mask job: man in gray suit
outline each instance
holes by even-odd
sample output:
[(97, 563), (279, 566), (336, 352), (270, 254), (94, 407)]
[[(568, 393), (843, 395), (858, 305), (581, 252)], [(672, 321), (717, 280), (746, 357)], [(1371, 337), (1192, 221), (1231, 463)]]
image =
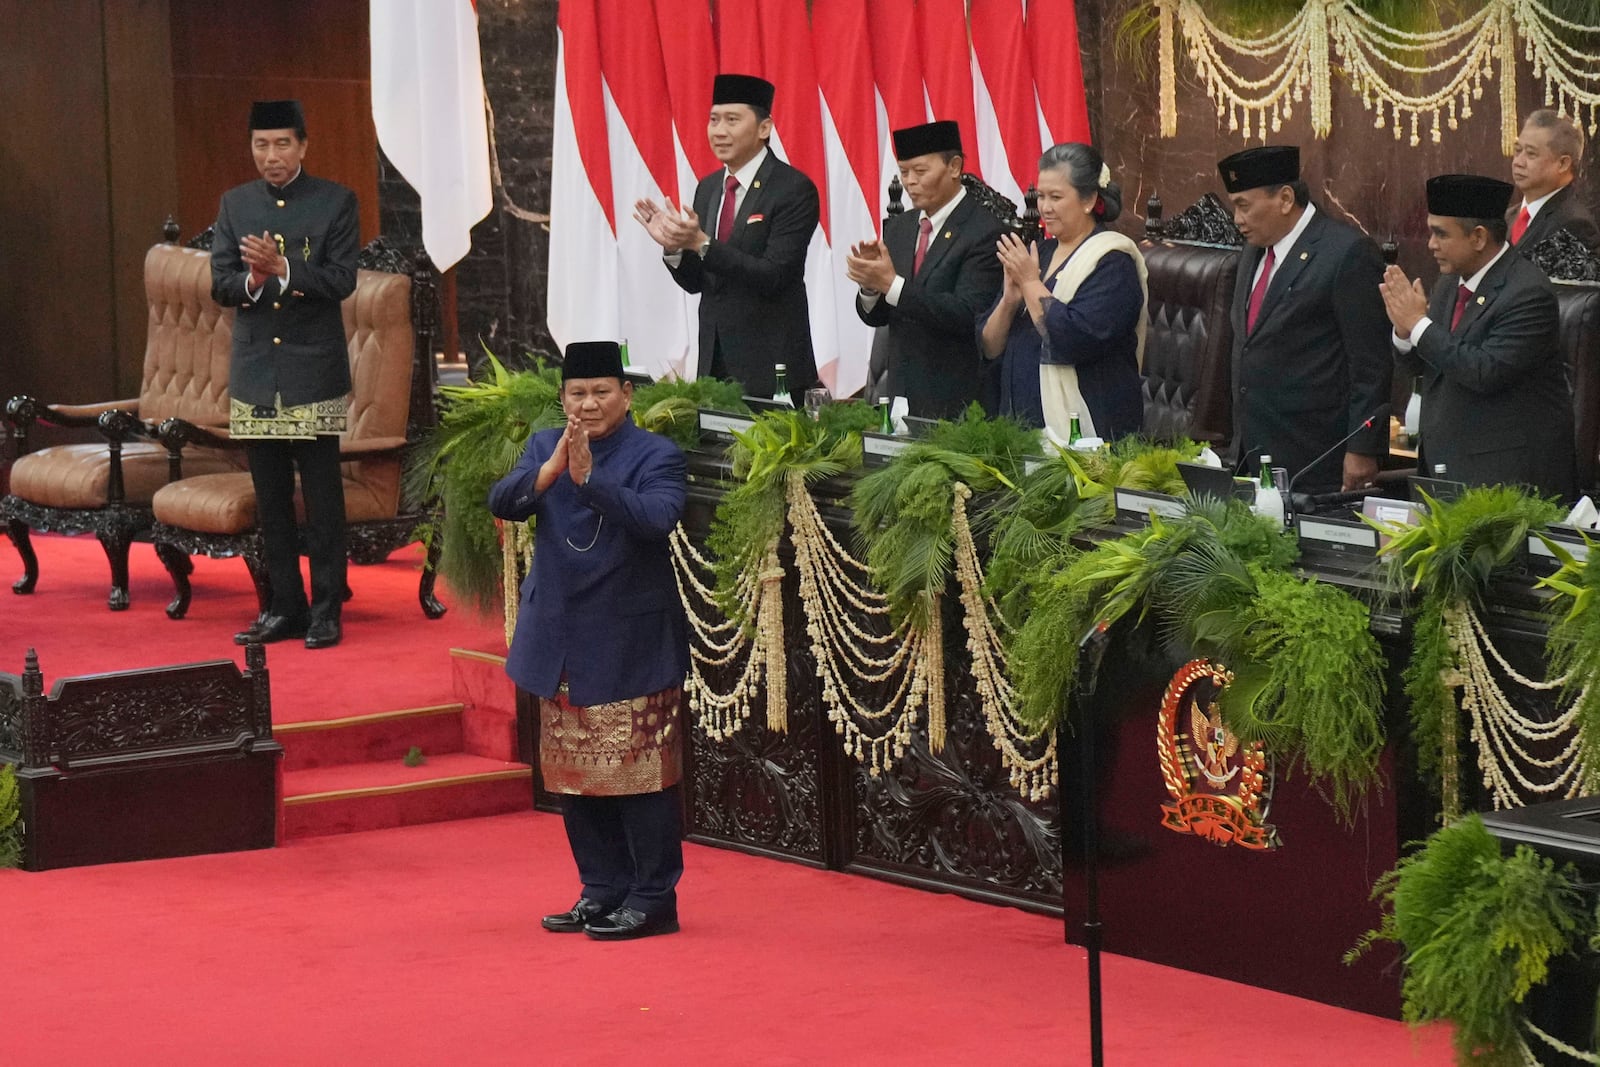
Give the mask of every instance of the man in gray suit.
[[(1232, 366), (1234, 455), (1244, 469), (1269, 454), (1275, 464), (1300, 475), (1296, 486), (1310, 492), (1359, 489), (1373, 482), (1388, 447), (1387, 405), (1392, 381), (1387, 322), (1375, 288), (1382, 278), (1383, 262), (1377, 246), (1364, 234), (1316, 209), (1299, 177), (1299, 149), (1293, 146), (1265, 146), (1238, 152), (1217, 164), (1238, 226), (1247, 243), (1241, 256), (1231, 313), (1234, 337)], [(1354, 431), (1342, 450), (1338, 444)]]
[[(236, 308), (230, 369), (230, 434), (246, 441), (271, 592), (271, 603), (250, 628), (234, 636), (237, 643), (304, 637), (308, 649), (338, 644), (346, 568), (345, 517), (339, 446), (351, 383), (341, 304), (355, 289), (360, 234), (356, 195), (342, 185), (306, 174), (302, 165), (307, 146), (304, 116), (297, 100), (254, 103), (250, 119), (251, 152), (261, 178), (225, 192), (214, 228), (212, 259), (213, 297), (220, 305)], [(299, 530), (294, 505), (297, 468), (306, 518), (306, 542), (312, 570), (309, 605), (299, 569)]]
[(1557, 296), (1541, 271), (1509, 248), (1504, 217), (1513, 186), (1484, 176), (1450, 174), (1430, 179), (1427, 186), (1429, 247), (1443, 272), (1430, 298), (1396, 266), (1387, 267), (1381, 288), (1401, 369), (1422, 378), (1421, 470), (1473, 485), (1516, 484), (1562, 498), (1573, 496), (1575, 473), (1573, 401), (1559, 339)]

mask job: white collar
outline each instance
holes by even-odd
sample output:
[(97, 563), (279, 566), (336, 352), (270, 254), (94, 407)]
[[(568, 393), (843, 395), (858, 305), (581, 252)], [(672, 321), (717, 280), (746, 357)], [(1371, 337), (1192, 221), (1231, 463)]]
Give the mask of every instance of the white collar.
[(948, 202), (931, 215), (923, 211), (921, 215), (930, 219), (931, 223), (931, 232), (940, 230), (958, 205), (962, 202), (966, 194), (966, 189), (964, 183)]
[(1532, 201), (1524, 199), (1522, 209), (1527, 211), (1531, 219), (1535, 217), (1543, 206), (1566, 186), (1562, 186)]
[(1275, 255), (1275, 263), (1280, 265), (1287, 261), (1288, 255), (1295, 243), (1304, 232), (1316, 211), (1314, 205), (1308, 202), (1293, 228), (1283, 237), (1271, 246)]
[[(731, 172), (738, 182), (740, 190), (750, 190), (757, 174), (764, 163), (769, 153), (768, 147), (764, 145), (753, 158), (736, 171)], [(724, 184), (726, 184), (726, 177), (729, 172), (725, 169)]]
[(1488, 271), (1504, 256), (1511, 246), (1509, 241), (1501, 244), (1499, 252), (1487, 263), (1477, 271), (1474, 275), (1462, 282), (1470, 292), (1476, 293)]

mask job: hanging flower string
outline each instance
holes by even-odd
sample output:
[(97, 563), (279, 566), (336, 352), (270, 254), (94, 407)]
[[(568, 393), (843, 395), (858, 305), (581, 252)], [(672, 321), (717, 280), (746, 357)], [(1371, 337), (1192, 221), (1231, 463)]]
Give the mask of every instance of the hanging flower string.
[[(1516, 63), (1519, 39), (1525, 57), (1556, 109), (1595, 133), (1600, 99), (1600, 69), (1593, 58), (1600, 50), (1600, 25), (1586, 25), (1559, 16), (1538, 0), (1491, 0), (1459, 24), (1429, 32), (1409, 32), (1386, 24), (1352, 0), (1310, 0), (1281, 27), (1256, 38), (1228, 34), (1207, 16), (1199, 0), (1158, 0), (1161, 132), (1166, 138), (1177, 135), (1176, 38), (1181, 33), (1191, 63), (1229, 130), (1263, 140), (1293, 116), (1293, 108), (1309, 95), (1311, 128), (1321, 138), (1332, 132), (1332, 79), (1335, 68), (1343, 69), (1379, 128), (1388, 127), (1417, 147), (1425, 123), (1431, 142), (1440, 143), (1443, 128), (1457, 129), (1492, 77), (1498, 81), (1503, 153), (1510, 156), (1519, 126)], [(1268, 67), (1262, 77), (1246, 77), (1239, 66)]]

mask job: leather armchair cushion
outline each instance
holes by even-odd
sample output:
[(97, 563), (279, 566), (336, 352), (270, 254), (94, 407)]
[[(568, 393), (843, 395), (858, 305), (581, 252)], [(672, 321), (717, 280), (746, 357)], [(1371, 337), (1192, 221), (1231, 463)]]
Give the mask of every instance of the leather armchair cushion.
[(144, 275), (149, 316), (138, 413), (145, 422), (158, 423), (169, 417), (179, 417), (200, 425), (226, 425), (228, 416), (228, 381), (234, 311), (220, 307), (212, 300), (210, 256), (203, 251), (165, 244), (152, 247), (146, 254)]
[(1164, 440), (1184, 436), (1220, 443), (1231, 438), (1231, 363), (1232, 331), (1229, 316), (1238, 261), (1237, 250), (1145, 241), (1141, 246), (1148, 272), (1149, 318), (1143, 373), (1146, 434)]
[[(109, 450), (104, 443), (55, 446), (21, 456), (12, 464), (10, 491), (16, 497), (37, 505), (68, 509), (97, 509), (106, 507), (110, 475)], [(122, 466), (126, 504), (148, 507), (156, 490), (168, 482), (168, 452), (159, 443), (133, 440), (122, 447)], [(183, 473), (208, 474), (239, 469), (239, 460), (223, 452), (207, 449), (189, 449), (184, 452)]]
[[(209, 534), (234, 536), (250, 532), (256, 525), (256, 500), (250, 473), (230, 472), (189, 477), (161, 487), (154, 495), (151, 505), (155, 519), (166, 525)], [(347, 523), (394, 517), (396, 508), (382, 495), (347, 475), (343, 480)], [(304, 506), (297, 487), (295, 502), (296, 520), (305, 520)]]
[(1573, 390), (1578, 489), (1584, 493), (1595, 487), (1600, 477), (1600, 285), (1580, 282), (1555, 283), (1560, 312), (1560, 343), (1569, 368), (1569, 376)]

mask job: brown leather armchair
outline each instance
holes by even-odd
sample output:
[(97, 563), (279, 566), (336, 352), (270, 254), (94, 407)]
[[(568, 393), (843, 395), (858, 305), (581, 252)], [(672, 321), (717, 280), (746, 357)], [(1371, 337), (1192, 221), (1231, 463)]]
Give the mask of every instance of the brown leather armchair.
[[(30, 530), (93, 533), (104, 546), (111, 572), (110, 609), (121, 610), (128, 606), (128, 557), (132, 541), (149, 541), (152, 496), (172, 475), (167, 452), (156, 439), (155, 427), (163, 420), (177, 416), (204, 426), (226, 426), (229, 352), (233, 314), (212, 302), (209, 254), (204, 251), (175, 245), (176, 227), (170, 229), (169, 242), (153, 246), (146, 255), (144, 273), (149, 320), (139, 396), (127, 399), (83, 404), (48, 403), (30, 396), (11, 397), (4, 408), (16, 454), (0, 509), (8, 533), (24, 563), (24, 576), (13, 585), (14, 593), (29, 594), (36, 588), (40, 567), (30, 539)], [(30, 429), (39, 423), (95, 432), (102, 440), (29, 451)], [(200, 449), (186, 459), (192, 472), (205, 473), (239, 470), (239, 457), (217, 449)]]
[[(347, 431), (340, 437), (349, 556), (357, 565), (381, 562), (397, 548), (421, 538), (433, 526), (432, 517), (419, 503), (403, 499), (401, 475), (406, 448), (434, 423), (432, 356), (437, 317), (437, 273), (424, 252), (413, 263), (378, 239), (361, 252), (355, 292), (343, 302), (343, 313), (353, 382)], [(152, 537), (173, 580), (176, 594), (166, 610), (170, 618), (183, 618), (191, 599), (189, 555), (242, 558), (251, 574), (263, 612), (271, 599), (249, 472), (190, 473), (189, 457), (197, 446), (242, 454), (243, 444), (228, 439), (225, 429), (201, 427), (179, 417), (164, 421), (158, 431), (181, 475), (154, 493)], [(446, 610), (433, 594), (439, 543), (430, 536), (428, 560), (419, 584), (419, 600), (428, 618), (439, 618)], [(297, 495), (296, 509), (303, 519), (303, 506)]]
[(1152, 196), (1147, 206), (1146, 239), (1141, 245), (1148, 273), (1148, 328), (1143, 369), (1144, 433), (1153, 439), (1168, 441), (1186, 437), (1220, 446), (1229, 443), (1232, 433), (1231, 396), (1232, 329), (1230, 311), (1242, 239), (1226, 209), (1212, 193), (1164, 224), (1158, 199)]

